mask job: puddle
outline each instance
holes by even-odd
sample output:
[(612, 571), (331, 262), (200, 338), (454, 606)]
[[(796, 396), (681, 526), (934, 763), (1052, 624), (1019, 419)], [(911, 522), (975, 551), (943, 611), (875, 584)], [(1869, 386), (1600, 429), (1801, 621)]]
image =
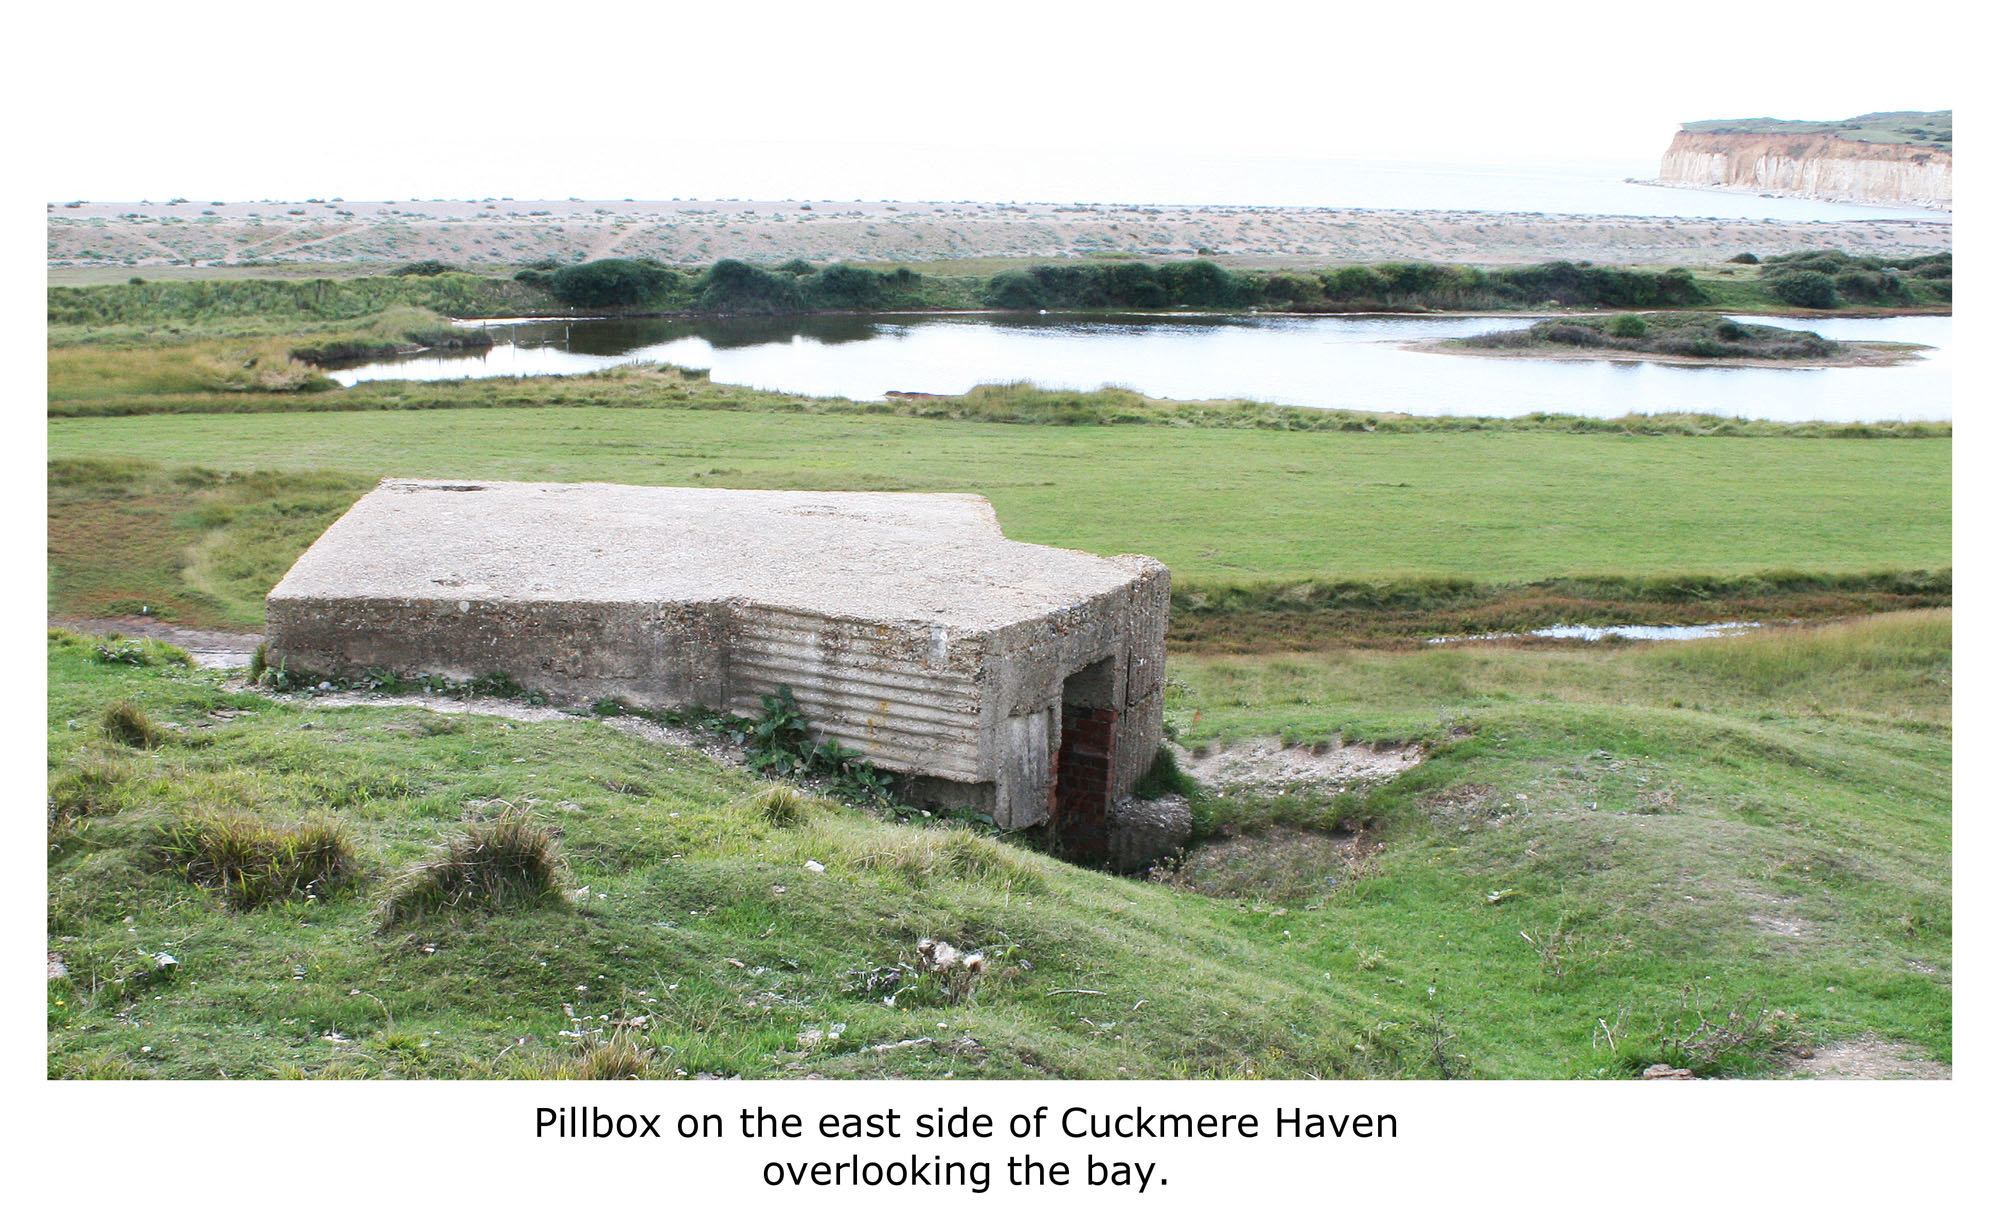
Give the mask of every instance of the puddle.
[(1434, 637), (1427, 640), (1428, 645), (1535, 638), (1596, 642), (1614, 638), (1633, 641), (1682, 641), (1741, 635), (1763, 626), (1756, 622), (1732, 621), (1697, 625), (1561, 625), (1524, 632), (1504, 632)]

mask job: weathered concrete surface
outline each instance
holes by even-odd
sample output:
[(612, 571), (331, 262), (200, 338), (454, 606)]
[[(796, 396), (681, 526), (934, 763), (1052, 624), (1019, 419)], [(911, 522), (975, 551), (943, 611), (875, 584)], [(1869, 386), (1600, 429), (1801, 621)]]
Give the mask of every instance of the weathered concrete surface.
[(1006, 540), (987, 501), (971, 495), (750, 491), (605, 485), (387, 480), (356, 504), (295, 565), (267, 600), (270, 662), (342, 676), (374, 669), (467, 678), (498, 672), (566, 699), (617, 696), (647, 706), (699, 705), (755, 714), (759, 696), (788, 684), (813, 727), (903, 776), (910, 794), (991, 812), (1006, 827), (1046, 821), (1057, 797), (1065, 702), (1086, 705), (1109, 736), (1104, 811), (1073, 840), (1074, 823), (1053, 823), (1073, 850), (1096, 859), (1105, 850), (1109, 808), (1144, 773), (1159, 746), (1168, 579), (1164, 565), (1143, 556), (1103, 557)]

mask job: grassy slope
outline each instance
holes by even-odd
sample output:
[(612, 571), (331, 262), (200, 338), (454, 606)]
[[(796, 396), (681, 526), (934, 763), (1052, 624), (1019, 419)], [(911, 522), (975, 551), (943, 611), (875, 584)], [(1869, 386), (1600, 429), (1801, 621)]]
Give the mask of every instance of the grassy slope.
[[(889, 824), (825, 805), (798, 827), (771, 826), (744, 804), (752, 778), (587, 722), (442, 721), (418, 708), (322, 708), (226, 691), (216, 674), (106, 666), (68, 639), (51, 645), (51, 772), (105, 754), (121, 773), (105, 809), (51, 849), (49, 933), (73, 975), (50, 986), (50, 1067), (53, 1074), (232, 1075), (287, 1073), (450, 1075), (542, 1073), (575, 1053), (560, 1034), (578, 1019), (651, 1017), (636, 1035), (657, 1052), (653, 1073), (1154, 1076), (1223, 1074), (1609, 1076), (1675, 1053), (1660, 1042), (1685, 1030), (1684, 987), (1717, 1004), (1781, 1009), (1786, 1034), (1822, 1042), (1871, 1031), (1950, 1058), (1949, 614), (1933, 613), (1655, 650), (1419, 652), (1305, 662), (1233, 659), (1177, 663), (1174, 717), (1198, 739), (1285, 727), (1309, 737), (1343, 722), (1362, 735), (1428, 737), (1434, 757), (1356, 806), (1233, 806), (1239, 816), (1363, 815), (1389, 844), (1370, 869), (1310, 902), (1230, 901), (1070, 868), (1010, 844), (955, 830)], [(356, 893), (243, 913), (146, 865), (147, 831), (179, 810), (239, 805), (274, 821), (334, 817), (360, 846), (367, 875)], [(447, 916), (377, 935), (371, 907), (395, 869), (425, 853), (464, 812), (497, 799), (528, 805), (562, 830), (573, 886), (591, 888), (576, 908)], [(848, 986), (847, 972), (906, 959), (920, 934), (1015, 950), (970, 1004), (949, 1008), (920, 990), (891, 1007)], [(120, 696), (186, 728), (156, 751), (124, 751), (94, 737), (96, 714)], [(131, 1000), (114, 981), (163, 948), (181, 960), (178, 979)], [(1712, 1061), (1724, 1073), (1754, 1073), (1772, 1060), (1757, 1047)], [(846, 1025), (838, 1043), (800, 1051), (799, 1032)], [(941, 1044), (870, 1054), (863, 1047), (922, 1036)], [(1619, 1049), (1592, 1044), (1600, 1019), (1616, 1027)]]
[[(419, 710), (276, 705), (220, 689), (218, 676), (105, 667), (72, 642), (53, 647), (50, 669), (51, 775), (106, 751), (90, 723), (121, 695), (192, 728), (158, 751), (113, 756), (111, 809), (51, 851), (50, 935), (76, 979), (51, 985), (51, 1071), (64, 1074), (541, 1073), (569, 1058), (570, 1016), (646, 1016), (659, 1071), (981, 1074), (1616, 1074), (1656, 1057), (1685, 987), (1786, 1009), (1815, 1040), (1871, 1031), (1950, 1057), (1949, 617), (1936, 614), (1661, 650), (1332, 652), (1272, 659), (1175, 657), (1173, 717), (1192, 741), (1267, 732), (1429, 741), (1434, 758), (1366, 802), (1204, 804), (1207, 817), (1243, 822), (1371, 819), (1391, 845), (1365, 880), (1343, 883), (1319, 905), (1231, 904), (1070, 869), (1004, 843), (822, 811), (804, 828), (774, 829), (741, 805), (748, 778), (586, 723), (438, 726)], [(1474, 577), (1939, 567), (1949, 562), (1949, 442), (1643, 436), (1647, 428), (1729, 433), (1712, 420), (1581, 434), (1554, 427), (1388, 431), (1395, 419), (1326, 418), (1357, 431), (1283, 432), (1291, 416), (1227, 406), (1166, 411), (1120, 399), (1035, 403), (1014, 419), (1152, 422), (1059, 426), (934, 420), (632, 375), (558, 383), (368, 389), (371, 412), (264, 414), (349, 394), (215, 393), (212, 365), (166, 369), (144, 348), (51, 359), (51, 412), (248, 409), (243, 415), (52, 419), (51, 479), (51, 606), (89, 616), (150, 607), (189, 622), (257, 626), (264, 588), (377, 475), (434, 473), (782, 487), (982, 490), (1016, 538), (1167, 557), (1183, 586), (1455, 572)], [(584, 908), (453, 919), (377, 937), (369, 909), (394, 868), (425, 852), (473, 802), (525, 799), (561, 827)], [(240, 805), (275, 820), (336, 815), (361, 846), (370, 877), (352, 898), (244, 913), (146, 868), (147, 831), (177, 809)], [(1017, 949), (1034, 968), (992, 982), (971, 1007), (900, 1006), (842, 991), (845, 970), (904, 958), (920, 933)], [(113, 984), (160, 948), (183, 959), (179, 981), (126, 1003)], [(981, 1045), (860, 1054), (866, 1044), (963, 1033)], [(992, 402), (918, 402), (947, 416), (1008, 416), (1018, 392)], [(792, 1057), (798, 1030), (848, 1024), (834, 1049)], [(1617, 1025), (1624, 1050), (1592, 1048), (1598, 1019)], [(430, 408), (537, 403), (546, 395), (577, 408)]]
[[(262, 593), (344, 505), (380, 475), (482, 477), (779, 488), (973, 491), (989, 496), (1011, 538), (1106, 553), (1145, 552), (1166, 561), (1183, 587), (1288, 579), (1455, 575), (1492, 583), (1578, 574), (1729, 574), (1798, 567), (1818, 573), (1948, 566), (1950, 443), (1652, 437), (1493, 432), (1374, 434), (1122, 426), (1030, 427), (869, 416), (584, 408), (52, 420), (48, 433), (51, 458), (143, 459), (243, 473), (267, 469), (305, 478), (233, 486), (222, 496), (135, 469), (57, 478), (50, 489), (54, 608), (101, 615), (108, 601), (175, 601), (186, 620), (254, 625)], [(173, 550), (148, 565), (126, 555), (134, 542)], [(224, 547), (236, 572), (211, 569), (201, 555)], [(181, 594), (193, 584), (208, 601)]]

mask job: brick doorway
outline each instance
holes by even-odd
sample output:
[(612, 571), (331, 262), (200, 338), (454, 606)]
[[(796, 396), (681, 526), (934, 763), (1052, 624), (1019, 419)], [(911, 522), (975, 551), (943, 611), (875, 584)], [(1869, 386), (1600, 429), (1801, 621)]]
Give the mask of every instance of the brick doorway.
[(1056, 839), (1068, 856), (1081, 861), (1099, 861), (1106, 855), (1114, 772), (1113, 763), (1119, 717), (1112, 698), (1112, 659), (1106, 658), (1083, 668), (1064, 681), (1062, 702), (1060, 743), (1054, 757), (1051, 821)]

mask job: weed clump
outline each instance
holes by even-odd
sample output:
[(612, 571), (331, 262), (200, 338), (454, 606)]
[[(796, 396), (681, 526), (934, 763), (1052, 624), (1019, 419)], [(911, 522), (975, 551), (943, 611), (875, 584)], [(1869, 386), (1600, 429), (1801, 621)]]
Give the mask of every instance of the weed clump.
[(296, 897), (319, 898), (352, 879), (358, 865), (343, 828), (331, 821), (304, 822), (292, 827), (276, 827), (244, 814), (209, 813), (183, 816), (159, 830), (150, 849), (156, 863), (193, 884), (222, 890), (235, 908), (246, 910)]
[(826, 780), (835, 796), (865, 806), (888, 807), (895, 802), (892, 776), (880, 770), (859, 751), (844, 747), (837, 739), (829, 738), (814, 745), (808, 723), (788, 685), (780, 685), (776, 694), (760, 695), (764, 715), (748, 725), (741, 735), (750, 769), (777, 777), (817, 777)]
[(86, 819), (117, 812), (123, 806), (120, 794), (130, 768), (123, 760), (111, 756), (86, 755), (77, 759), (69, 769), (51, 781), (48, 791), (48, 825), (51, 833), (58, 833)]
[(1796, 1043), (1797, 1029), (1795, 1016), (1764, 1006), (1753, 993), (1730, 1006), (1722, 1006), (1690, 984), (1681, 990), (1678, 1009), (1660, 1016), (1655, 1030), (1628, 1034), (1624, 1024), (1629, 1008), (1609, 1022), (1600, 1019), (1595, 1035), (1595, 1046), (1612, 1050), (1623, 1065), (1634, 1073), (1677, 1071), (1703, 1077), (1754, 1072), (1782, 1050)]
[(1193, 798), (1199, 787), (1195, 779), (1181, 769), (1172, 750), (1163, 745), (1158, 751), (1150, 767), (1133, 787), (1133, 795), (1144, 800), (1156, 800), (1172, 795)]
[(766, 821), (777, 826), (792, 826), (803, 820), (809, 812), (810, 802), (802, 792), (790, 786), (777, 785), (757, 793), (749, 801), (749, 806)]
[(511, 810), (491, 819), (473, 822), (431, 857), (410, 868), (388, 895), (378, 916), (382, 928), (453, 909), (495, 910), (544, 904), (560, 899), (561, 861), (555, 835), (525, 813)]
[(135, 749), (152, 749), (159, 745), (163, 737), (163, 731), (143, 710), (129, 700), (121, 699), (108, 706), (100, 716), (99, 725), (104, 735), (115, 743)]
[(190, 667), (194, 664), (191, 655), (183, 649), (157, 640), (111, 637), (95, 645), (92, 650), (96, 660), (105, 664), (121, 664), (144, 668), (172, 665)]

